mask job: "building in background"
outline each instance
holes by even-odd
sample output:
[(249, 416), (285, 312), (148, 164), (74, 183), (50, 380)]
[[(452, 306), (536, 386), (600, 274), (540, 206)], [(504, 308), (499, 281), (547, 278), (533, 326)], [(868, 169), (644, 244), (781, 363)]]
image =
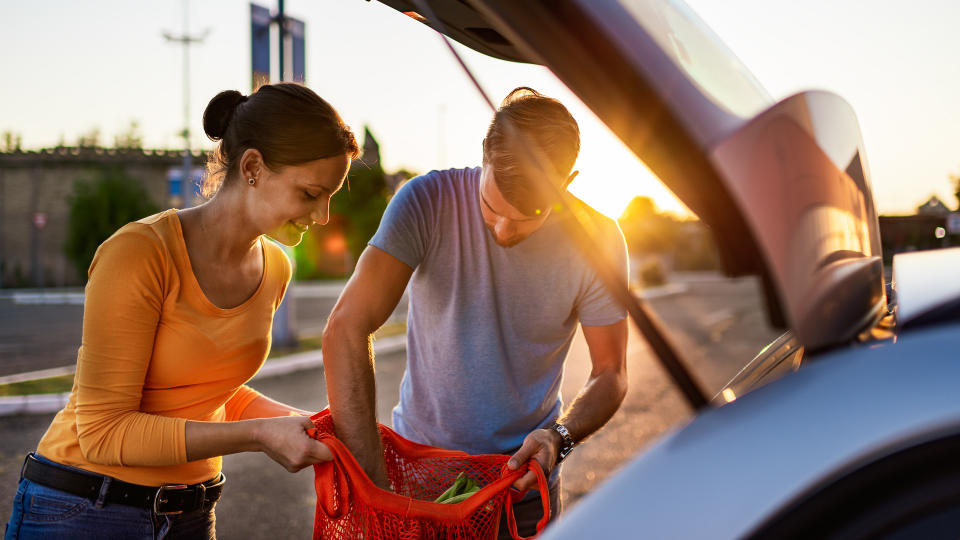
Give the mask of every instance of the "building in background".
[(960, 240), (960, 231), (951, 225), (958, 213), (952, 212), (948, 206), (936, 196), (932, 197), (919, 206), (915, 215), (899, 216), (879, 216), (879, 222), (882, 246), (885, 263), (890, 264), (895, 253), (942, 248), (957, 245)]
[[(33, 151), (0, 152), (0, 286), (79, 286), (82, 282), (64, 252), (69, 216), (69, 201), (75, 182), (95, 180), (106, 168), (117, 168), (138, 182), (155, 205), (166, 207), (183, 200), (171, 196), (170, 170), (182, 169), (183, 153), (179, 150), (110, 149), (95, 147), (57, 147)], [(203, 154), (195, 153), (192, 157), (195, 169), (202, 169), (207, 159)]]
[[(108, 168), (118, 169), (139, 183), (155, 206), (162, 208), (181, 208), (203, 202), (198, 192), (205, 175), (206, 153), (193, 152), (191, 178), (183, 181), (183, 150), (110, 149), (98, 147), (57, 147), (32, 151), (0, 152), (0, 287), (50, 287), (79, 286), (84, 283), (64, 251), (70, 211), (69, 200), (76, 182), (94, 180)], [(360, 170), (380, 169), (379, 145), (368, 129), (364, 129), (364, 155), (351, 166), (351, 175)], [(352, 268), (352, 260), (343, 256), (335, 271)], [(339, 249), (337, 242), (331, 240), (330, 247)]]

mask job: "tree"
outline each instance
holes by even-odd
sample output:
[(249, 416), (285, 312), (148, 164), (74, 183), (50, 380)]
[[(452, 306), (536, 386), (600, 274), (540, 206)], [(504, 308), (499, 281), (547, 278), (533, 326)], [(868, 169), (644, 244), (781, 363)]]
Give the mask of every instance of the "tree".
[(97, 127), (92, 128), (86, 133), (80, 135), (77, 140), (77, 146), (81, 148), (95, 148), (100, 146), (100, 129)]
[(362, 163), (349, 172), (347, 184), (331, 201), (331, 213), (344, 216), (347, 220), (346, 232), (347, 246), (355, 262), (376, 230), (387, 204), (387, 189), (384, 170), (379, 166), (366, 167)]
[(142, 136), (139, 129), (139, 123), (135, 120), (131, 120), (127, 129), (115, 137), (115, 148), (120, 149), (142, 149), (143, 147)]
[(305, 236), (302, 243), (295, 249), (296, 273), (297, 280), (339, 277), (350, 271), (378, 227), (387, 203), (388, 192), (387, 177), (379, 165), (368, 166), (358, 160), (349, 173), (346, 185), (332, 198), (330, 206), (330, 220), (326, 227), (313, 227)]
[[(704, 224), (696, 220), (684, 220), (658, 211), (652, 200), (647, 197), (635, 197), (628, 205), (618, 221), (622, 229), (630, 254), (637, 256), (657, 255), (669, 259), (673, 270), (715, 270), (719, 268), (719, 257), (710, 231)], [(657, 276), (654, 269), (649, 270), (644, 267), (641, 271), (644, 282), (652, 282)]]
[(2, 151), (5, 152), (9, 152), (20, 151), (22, 139), (20, 134), (9, 131), (4, 131), (2, 135), (3, 144)]
[(69, 212), (67, 240), (64, 249), (68, 258), (74, 265), (80, 277), (84, 281), (97, 248), (121, 226), (159, 211), (158, 207), (151, 201), (147, 192), (137, 180), (127, 175), (122, 169), (114, 167), (105, 167), (91, 180), (80, 180), (74, 183), (72, 195), (68, 198)]
[(653, 201), (650, 197), (640, 196), (635, 196), (628, 204), (621, 215), (619, 221), (624, 222), (634, 222), (640, 220), (646, 219), (657, 213), (656, 207)]
[(634, 253), (667, 253), (674, 250), (676, 243), (679, 229), (677, 220), (671, 216), (658, 212), (654, 203), (649, 197), (635, 197), (628, 205), (619, 220), (629, 250)]

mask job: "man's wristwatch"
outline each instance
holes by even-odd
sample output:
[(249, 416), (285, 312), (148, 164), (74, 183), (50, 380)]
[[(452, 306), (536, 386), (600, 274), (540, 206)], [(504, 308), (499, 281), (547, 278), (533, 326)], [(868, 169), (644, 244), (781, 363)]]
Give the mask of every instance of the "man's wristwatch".
[(566, 456), (570, 454), (575, 445), (575, 442), (570, 433), (564, 425), (558, 423), (554, 423), (548, 428), (557, 432), (561, 437), (561, 442), (556, 463), (558, 464), (564, 460)]

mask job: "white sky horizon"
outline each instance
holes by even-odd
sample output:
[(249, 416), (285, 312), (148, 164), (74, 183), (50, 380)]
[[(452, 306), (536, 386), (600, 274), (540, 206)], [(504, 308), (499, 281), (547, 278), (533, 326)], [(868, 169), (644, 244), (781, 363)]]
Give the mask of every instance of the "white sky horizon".
[[(884, 214), (908, 214), (934, 194), (953, 209), (957, 204), (948, 176), (960, 173), (960, 101), (954, 97), (960, 86), (960, 64), (951, 57), (960, 47), (960, 33), (951, 28), (960, 14), (960, 4), (929, 0), (908, 10), (893, 1), (871, 2), (869, 13), (853, 0), (819, 0), (798, 4), (784, 0), (687, 0), (688, 5), (715, 31), (777, 100), (806, 89), (831, 90), (848, 100), (858, 114), (879, 210)], [(28, 2), (0, 2), (2, 67), (12, 84), (0, 85), (0, 131), (20, 133), (24, 149), (36, 149), (74, 141), (96, 127), (107, 146), (135, 120), (148, 148), (180, 148), (183, 119), (181, 47), (165, 42), (162, 31), (183, 32), (183, 2), (176, 0), (154, 2), (35, 0)], [(491, 113), (434, 32), (381, 4), (362, 0), (286, 0), (286, 12), (307, 22), (306, 84), (334, 105), (359, 137), (367, 125), (380, 143), (383, 165), (389, 172), (402, 168), (423, 173), (432, 169), (480, 165), (480, 145)], [(570, 189), (599, 210), (615, 218), (634, 195), (650, 196), (661, 210), (683, 215), (688, 211), (578, 99), (544, 67), (497, 61), (458, 45), (466, 61), (496, 102), (516, 86), (529, 85), (564, 102), (582, 127), (581, 174)], [(249, 2), (237, 0), (193, 0), (188, 4), (191, 35), (210, 29), (204, 43), (192, 49), (190, 109), (192, 146), (208, 149), (214, 145), (203, 136), (200, 117), (207, 102), (219, 91), (231, 88), (250, 92)], [(259, 3), (275, 9), (275, 0)]]

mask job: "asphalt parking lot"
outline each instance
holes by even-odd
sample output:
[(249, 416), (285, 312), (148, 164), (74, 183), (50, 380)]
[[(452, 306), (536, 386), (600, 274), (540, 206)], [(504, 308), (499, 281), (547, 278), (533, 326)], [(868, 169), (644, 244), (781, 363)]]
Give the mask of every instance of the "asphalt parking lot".
[[(670, 327), (675, 343), (691, 360), (694, 372), (708, 389), (715, 391), (777, 333), (766, 327), (755, 282), (746, 281), (691, 280), (685, 283), (684, 292), (650, 300), (662, 319)], [(564, 464), (564, 501), (568, 508), (664, 431), (683, 423), (690, 413), (677, 390), (671, 385), (641, 337), (632, 330), (628, 350), (629, 392), (622, 406), (607, 426), (573, 453)], [(262, 454), (248, 453), (225, 457), (223, 466), (229, 482), (217, 509), (219, 538), (307, 538), (311, 535), (315, 501), (312, 469), (290, 474)], [(33, 449), (53, 415), (0, 416), (0, 521), (7, 521), (23, 454)], [(312, 411), (327, 406), (322, 367), (287, 375), (254, 381), (253, 386), (270, 396)], [(378, 413), (382, 422), (389, 423), (390, 411), (397, 400), (399, 383), (406, 362), (404, 352), (379, 355), (377, 362)], [(562, 390), (565, 402), (572, 399), (589, 374), (589, 357), (583, 337), (578, 335), (569, 354)]]

